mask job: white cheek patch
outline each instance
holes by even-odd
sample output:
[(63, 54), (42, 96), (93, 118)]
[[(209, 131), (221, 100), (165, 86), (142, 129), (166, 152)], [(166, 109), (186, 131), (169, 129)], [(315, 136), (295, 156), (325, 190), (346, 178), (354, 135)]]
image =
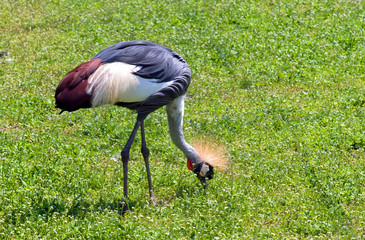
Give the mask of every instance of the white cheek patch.
[(209, 165), (207, 163), (203, 163), (200, 171), (201, 176), (204, 177), (208, 171), (209, 169)]

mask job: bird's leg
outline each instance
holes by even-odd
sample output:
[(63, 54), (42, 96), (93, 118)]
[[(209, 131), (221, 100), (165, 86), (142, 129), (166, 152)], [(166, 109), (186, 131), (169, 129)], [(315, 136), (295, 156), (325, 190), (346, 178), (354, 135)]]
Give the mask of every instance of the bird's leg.
[(142, 122), (141, 125), (141, 140), (142, 138), (141, 150), (145, 163), (147, 174), (149, 189), (149, 194), (152, 201), (153, 201), (154, 205), (157, 205), (157, 203), (154, 197), (153, 192), (153, 188), (150, 171), (149, 162), (149, 149), (148, 149), (146, 144), (144, 126), (144, 122)]
[[(122, 160), (123, 164), (123, 174), (124, 186), (123, 184), (124, 190), (124, 196), (128, 201), (128, 166), (129, 154), (131, 146), (134, 140), (136, 134), (140, 125), (141, 125), (141, 121), (138, 121), (138, 119), (131, 134), (128, 140), (121, 153)], [(128, 206), (123, 199), (122, 202), (124, 202), (123, 211), (124, 212), (128, 210)]]

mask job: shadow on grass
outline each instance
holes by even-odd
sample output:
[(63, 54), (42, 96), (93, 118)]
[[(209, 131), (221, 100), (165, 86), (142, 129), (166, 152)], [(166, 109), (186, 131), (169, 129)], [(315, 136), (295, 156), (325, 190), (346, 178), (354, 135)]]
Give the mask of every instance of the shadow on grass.
[[(196, 184), (189, 185), (190, 184), (186, 182), (187, 183), (182, 183), (175, 186), (175, 190), (173, 192), (170, 196), (165, 196), (165, 200), (159, 200), (160, 206), (166, 206), (172, 203), (176, 200), (184, 201), (185, 206), (192, 199), (200, 199), (206, 197), (209, 192), (209, 187), (208, 185), (208, 189), (204, 189), (198, 181)], [(154, 196), (158, 198), (160, 197), (158, 196)]]
[[(39, 198), (28, 208), (21, 207), (14, 209), (8, 211), (4, 218), (5, 223), (10, 224), (16, 225), (31, 220), (42, 218), (46, 222), (55, 214), (66, 216), (71, 216), (79, 219), (83, 219), (90, 213), (100, 213), (106, 210), (113, 211), (118, 211), (119, 214), (123, 215), (123, 203), (121, 198), (115, 198), (111, 200), (101, 199), (97, 202), (93, 203), (83, 198), (73, 200), (71, 206), (69, 201), (62, 199), (55, 198), (49, 199), (46, 198), (40, 199)], [(129, 209), (133, 210), (135, 206), (139, 204), (137, 201), (130, 200), (128, 203)]]
[[(122, 198), (116, 198), (110, 199), (100, 198), (97, 202), (87, 198), (82, 195), (72, 200), (69, 200), (65, 198), (55, 198), (46, 197), (41, 194), (34, 194), (31, 198), (30, 204), (25, 207), (25, 203), (17, 208), (15, 206), (11, 209), (5, 210), (4, 221), (7, 224), (11, 224), (16, 225), (20, 223), (42, 219), (46, 222), (50, 220), (55, 214), (62, 216), (71, 217), (82, 219), (86, 218), (91, 213), (101, 213), (105, 211), (116, 211), (122, 215), (125, 211)], [(199, 183), (191, 185), (188, 183), (183, 183), (177, 185), (173, 194), (169, 196), (164, 200), (159, 199), (159, 196), (156, 196), (158, 201), (158, 206), (162, 207), (168, 205), (178, 199), (193, 199), (201, 197), (209, 192), (209, 187), (207, 191), (201, 187)], [(135, 200), (129, 200), (128, 203), (129, 210), (133, 211), (136, 208), (144, 208), (146, 204), (154, 204), (152, 203), (145, 203)]]

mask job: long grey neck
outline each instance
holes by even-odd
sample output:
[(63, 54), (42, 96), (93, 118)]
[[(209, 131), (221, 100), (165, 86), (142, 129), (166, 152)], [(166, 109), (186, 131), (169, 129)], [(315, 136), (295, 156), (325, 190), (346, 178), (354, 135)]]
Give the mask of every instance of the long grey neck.
[(184, 155), (194, 163), (198, 163), (200, 160), (198, 155), (195, 149), (185, 141), (182, 128), (183, 124), (184, 106), (184, 96), (180, 96), (167, 105), (166, 106), (166, 110), (168, 117), (168, 122), (170, 134), (171, 138), (173, 142), (184, 154)]

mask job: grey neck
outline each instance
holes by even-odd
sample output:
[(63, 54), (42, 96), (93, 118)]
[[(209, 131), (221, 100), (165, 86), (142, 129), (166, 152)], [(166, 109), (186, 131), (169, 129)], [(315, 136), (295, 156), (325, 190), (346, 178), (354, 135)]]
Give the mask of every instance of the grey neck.
[(196, 164), (200, 161), (199, 157), (195, 149), (185, 141), (182, 128), (183, 124), (184, 106), (184, 96), (180, 96), (167, 105), (166, 106), (166, 110), (168, 117), (168, 122), (170, 134), (172, 140), (175, 145), (183, 152), (186, 157)]

